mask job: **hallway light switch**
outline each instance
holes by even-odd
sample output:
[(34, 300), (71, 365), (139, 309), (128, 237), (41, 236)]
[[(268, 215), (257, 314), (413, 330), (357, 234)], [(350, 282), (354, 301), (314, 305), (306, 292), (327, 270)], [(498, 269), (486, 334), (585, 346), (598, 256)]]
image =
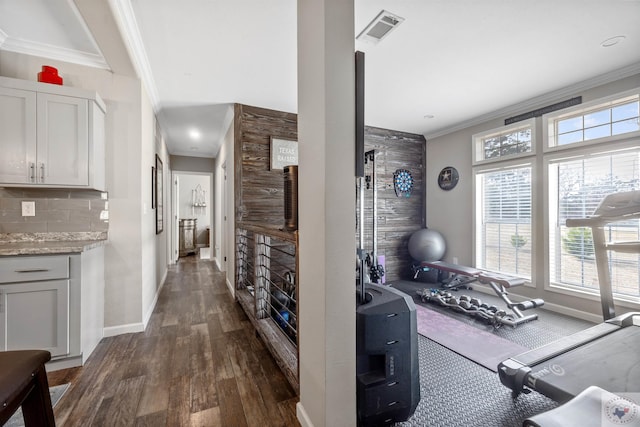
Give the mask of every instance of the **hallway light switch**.
[(22, 208), (22, 216), (35, 216), (35, 201), (23, 201), (21, 202)]

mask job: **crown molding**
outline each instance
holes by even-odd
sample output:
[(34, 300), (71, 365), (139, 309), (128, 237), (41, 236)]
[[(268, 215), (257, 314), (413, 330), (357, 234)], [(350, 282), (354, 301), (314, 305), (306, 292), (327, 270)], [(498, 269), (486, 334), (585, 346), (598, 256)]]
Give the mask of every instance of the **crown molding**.
[(3, 50), (29, 55), (37, 56), (50, 59), (98, 68), (109, 70), (110, 68), (101, 54), (97, 54), (75, 50), (27, 40), (9, 37), (6, 37), (2, 44), (2, 35), (0, 35), (0, 45)]
[(159, 97), (156, 84), (155, 83), (144, 45), (130, 0), (109, 0), (116, 21), (128, 50), (134, 66), (139, 77), (142, 81), (146, 89), (156, 115), (159, 110)]
[(517, 104), (476, 117), (459, 124), (448, 127), (429, 133), (422, 134), (427, 140), (432, 139), (474, 126), (494, 120), (512, 116), (547, 104), (555, 102), (568, 96), (572, 96), (579, 92), (587, 90), (631, 76), (640, 73), (640, 62), (577, 83), (558, 90), (531, 99), (521, 103)]

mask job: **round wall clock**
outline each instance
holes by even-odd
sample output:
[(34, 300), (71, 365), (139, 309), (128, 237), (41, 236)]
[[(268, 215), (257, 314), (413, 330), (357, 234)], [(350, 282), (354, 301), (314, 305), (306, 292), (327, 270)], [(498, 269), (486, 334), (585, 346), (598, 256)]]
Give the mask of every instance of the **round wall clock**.
[(414, 182), (410, 171), (403, 169), (399, 169), (394, 172), (394, 189), (397, 197), (410, 197)]
[(438, 184), (441, 189), (448, 191), (454, 188), (457, 184), (459, 179), (459, 175), (457, 170), (453, 167), (446, 167), (441, 170), (438, 176)]

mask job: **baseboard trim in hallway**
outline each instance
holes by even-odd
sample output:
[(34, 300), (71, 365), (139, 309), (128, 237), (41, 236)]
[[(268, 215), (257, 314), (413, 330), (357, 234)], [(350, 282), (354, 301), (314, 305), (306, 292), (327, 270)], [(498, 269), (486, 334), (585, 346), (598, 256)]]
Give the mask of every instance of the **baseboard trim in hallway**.
[(105, 338), (130, 333), (134, 333), (143, 332), (145, 328), (143, 322), (134, 323), (109, 327), (105, 327), (103, 331), (103, 337)]
[(302, 427), (314, 427), (313, 423), (312, 423), (307, 414), (301, 402), (298, 402), (296, 406), (296, 411), (298, 420), (300, 423)]

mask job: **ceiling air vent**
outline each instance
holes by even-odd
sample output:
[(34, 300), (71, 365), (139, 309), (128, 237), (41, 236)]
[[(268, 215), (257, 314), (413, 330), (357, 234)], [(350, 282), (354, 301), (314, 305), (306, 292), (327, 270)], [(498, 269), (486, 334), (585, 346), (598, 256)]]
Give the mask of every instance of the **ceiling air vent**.
[(397, 26), (404, 21), (404, 18), (393, 14), (387, 11), (382, 10), (367, 26), (356, 38), (357, 40), (364, 41), (376, 44), (389, 34)]

